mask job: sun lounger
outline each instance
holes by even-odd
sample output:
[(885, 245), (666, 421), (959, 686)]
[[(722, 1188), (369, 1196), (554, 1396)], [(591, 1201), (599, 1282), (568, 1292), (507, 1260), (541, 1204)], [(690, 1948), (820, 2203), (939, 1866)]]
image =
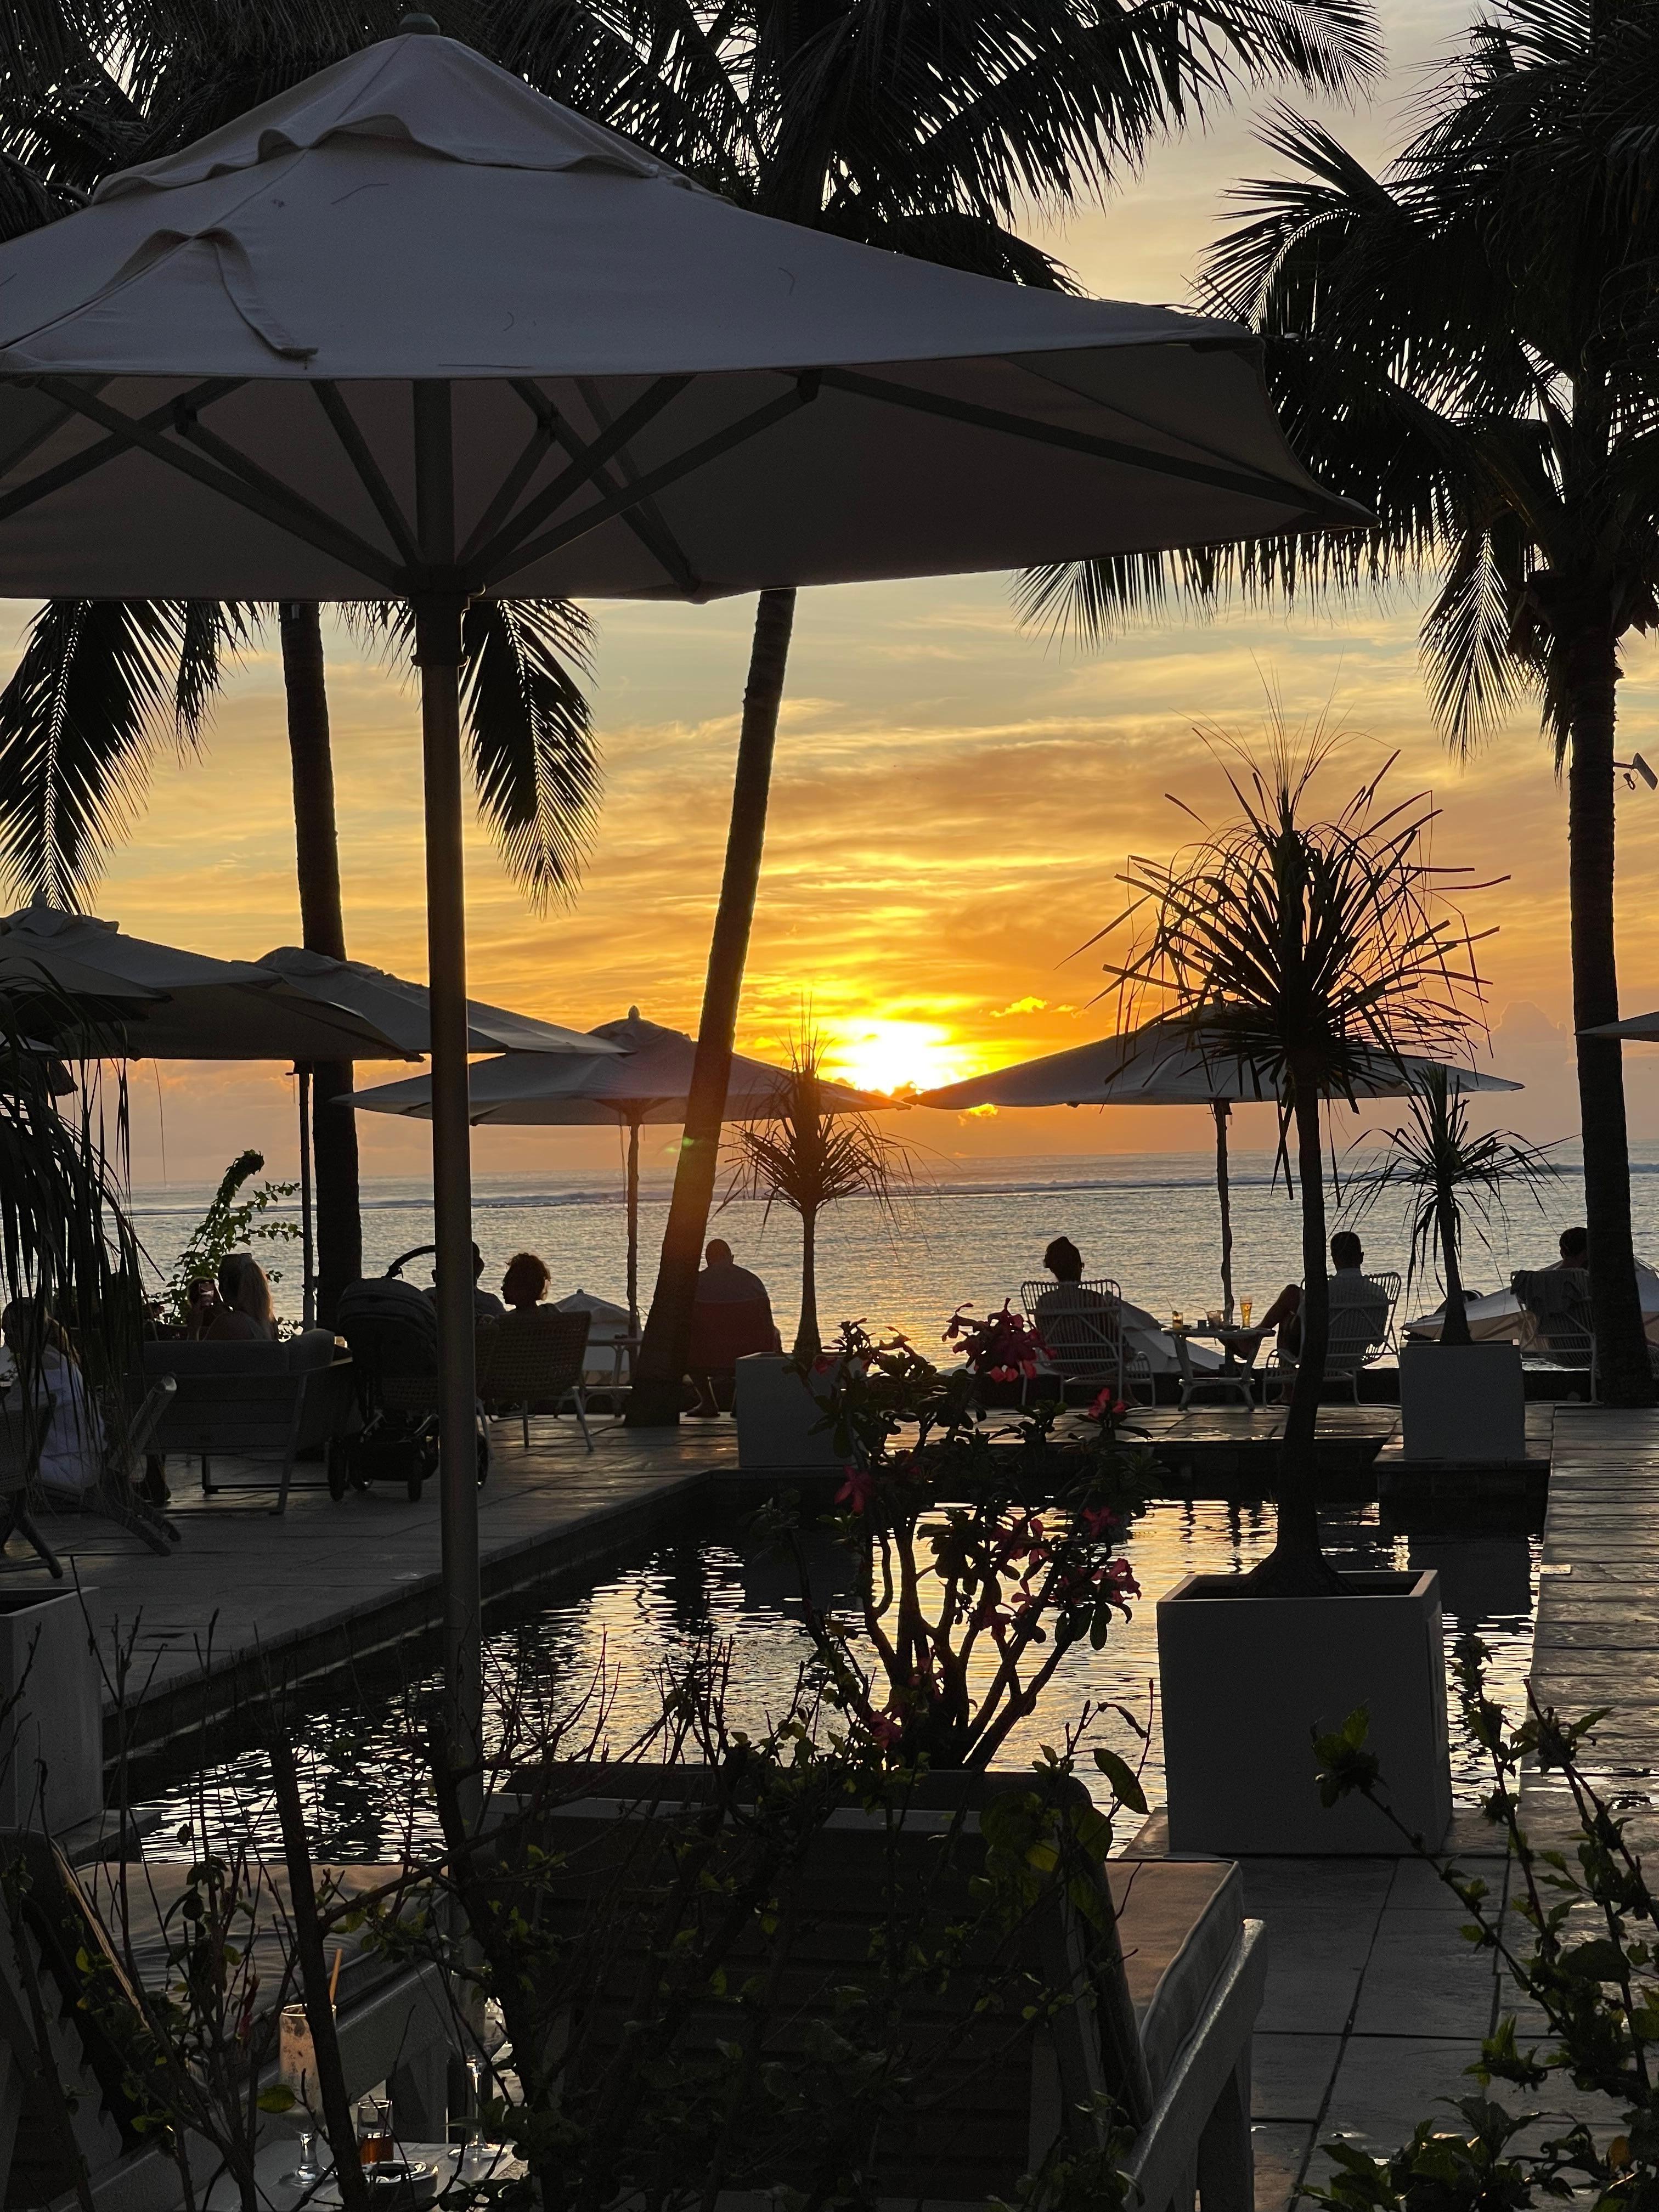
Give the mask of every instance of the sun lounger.
[[(975, 1933), (946, 1984), (924, 1974), (900, 1992), (900, 2034), (916, 2092), (882, 2129), (872, 2157), (875, 2191), (883, 2205), (931, 2212), (1015, 2197), (1019, 2180), (1064, 2141), (1079, 2151), (1100, 2145), (1107, 2097), (1135, 2129), (1127, 2161), (1143, 2212), (1189, 2212), (1197, 2189), (1207, 2212), (1251, 2212), (1254, 2173), (1249, 2118), (1251, 2034), (1267, 1971), (1261, 1923), (1244, 1920), (1237, 1868), (1215, 1860), (1096, 1862), (1097, 1895), (1116, 1909), (1115, 1928), (1078, 1909), (1075, 1890), (1056, 1882), (1006, 1936)], [(791, 1928), (787, 1957), (767, 1961), (790, 1996), (778, 2019), (754, 2021), (734, 1999), (702, 2001), (687, 2034), (698, 2049), (757, 2033), (783, 2052), (836, 2022), (886, 1912), (916, 1913), (932, 1931), (974, 1918), (969, 1886), (986, 1863), (980, 1813), (999, 1792), (1029, 1789), (1029, 1778), (972, 1773), (927, 1776), (894, 1820), (855, 1806), (831, 1815), (781, 1889), (777, 1925)], [(538, 1911), (577, 1931), (594, 1925), (596, 1902), (623, 1880), (651, 1887), (684, 1826), (677, 1819), (709, 1785), (697, 1768), (586, 1769), (586, 1795), (537, 1814), (503, 1850), (507, 1883), (526, 1846), (562, 1856), (531, 1864)], [(634, 1942), (614, 1938), (580, 2017), (562, 2021), (584, 2065), (599, 2063), (628, 2036), (633, 1983), (656, 1966), (644, 1932)], [(984, 1995), (1012, 1972), (1073, 1996), (1045, 2024)], [(746, 1954), (732, 1960), (727, 1978), (734, 1991), (760, 1964)], [(805, 2170), (770, 2178), (805, 2188)]]

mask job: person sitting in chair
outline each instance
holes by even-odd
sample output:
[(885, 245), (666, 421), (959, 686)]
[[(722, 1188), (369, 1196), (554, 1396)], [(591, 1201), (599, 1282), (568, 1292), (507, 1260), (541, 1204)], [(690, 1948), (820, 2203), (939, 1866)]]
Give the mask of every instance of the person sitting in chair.
[(707, 1244), (705, 1268), (698, 1274), (687, 1367), (698, 1393), (696, 1405), (688, 1409), (696, 1417), (714, 1418), (730, 1405), (737, 1359), (751, 1354), (781, 1351), (766, 1285), (753, 1272), (736, 1265), (729, 1243), (718, 1238)]
[(1563, 1231), (1559, 1239), (1559, 1258), (1546, 1272), (1587, 1270), (1589, 1262), (1588, 1230), (1583, 1226), (1573, 1226)]
[[(1364, 1273), (1364, 1251), (1359, 1237), (1352, 1231), (1339, 1231), (1332, 1237), (1329, 1247), (1333, 1272), (1329, 1279), (1329, 1310), (1333, 1319), (1340, 1310), (1369, 1310), (1375, 1326), (1371, 1333), (1379, 1339), (1388, 1327), (1389, 1294)], [(1294, 1360), (1301, 1348), (1303, 1289), (1299, 1284), (1286, 1285), (1255, 1328), (1236, 1340), (1237, 1352), (1247, 1365), (1253, 1363), (1261, 1345), (1271, 1334), (1275, 1334), (1280, 1359)]]
[[(471, 1246), (474, 1284), (472, 1294), (475, 1324), (501, 1320), (505, 1315), (505, 1308), (501, 1299), (482, 1287), (481, 1279), (484, 1270), (484, 1261), (475, 1242)], [(438, 1288), (434, 1271), (434, 1280), (423, 1295), (436, 1304)]]
[(550, 1285), (550, 1271), (538, 1255), (521, 1251), (512, 1257), (503, 1277), (501, 1297), (507, 1307), (515, 1313), (533, 1312), (546, 1297)]
[(1062, 1234), (1051, 1241), (1044, 1251), (1043, 1267), (1055, 1279), (1055, 1287), (1038, 1297), (1033, 1313), (1037, 1331), (1048, 1352), (1063, 1360), (1069, 1352), (1082, 1356), (1100, 1348), (1103, 1336), (1115, 1342), (1117, 1324), (1111, 1301), (1084, 1283), (1084, 1261), (1079, 1249), (1069, 1237)]
[(87, 1393), (78, 1361), (67, 1334), (33, 1301), (22, 1299), (11, 1302), (0, 1316), (0, 1331), (17, 1372), (15, 1388), (24, 1400), (50, 1404), (50, 1414), (38, 1462), (38, 1479), (44, 1491), (60, 1498), (78, 1499), (97, 1486), (102, 1469), (103, 1437), (101, 1424)]

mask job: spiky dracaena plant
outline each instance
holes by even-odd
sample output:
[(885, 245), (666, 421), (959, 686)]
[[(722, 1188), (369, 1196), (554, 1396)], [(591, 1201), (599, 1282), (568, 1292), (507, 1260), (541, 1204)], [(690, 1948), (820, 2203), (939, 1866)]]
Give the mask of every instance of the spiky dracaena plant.
[(736, 1137), (734, 1173), (726, 1198), (758, 1198), (768, 1210), (781, 1203), (799, 1217), (802, 1233), (802, 1291), (794, 1354), (797, 1358), (816, 1355), (822, 1349), (816, 1293), (816, 1234), (819, 1217), (828, 1206), (851, 1197), (868, 1197), (890, 1220), (900, 1189), (912, 1180), (912, 1161), (907, 1148), (873, 1126), (865, 1115), (842, 1110), (836, 1100), (844, 1095), (823, 1078), (823, 1043), (809, 1028), (791, 1042), (789, 1075), (781, 1082), (772, 1116), (765, 1121), (740, 1129)]
[(1504, 1212), (1508, 1188), (1519, 1185), (1536, 1193), (1557, 1175), (1546, 1151), (1506, 1129), (1477, 1133), (1469, 1126), (1468, 1097), (1457, 1084), (1456, 1071), (1432, 1066), (1413, 1075), (1406, 1121), (1382, 1134), (1387, 1156), (1354, 1176), (1349, 1187), (1363, 1214), (1389, 1192), (1403, 1193), (1407, 1201), (1410, 1238), (1409, 1276), (1414, 1279), (1438, 1270), (1446, 1292), (1441, 1343), (1463, 1346), (1472, 1341), (1465, 1306), (1462, 1261), (1465, 1227), (1472, 1226), (1483, 1243), (1489, 1243), (1488, 1227)]
[(1249, 1578), (1261, 1595), (1316, 1594), (1342, 1587), (1319, 1549), (1315, 1424), (1327, 1360), (1329, 1311), (1321, 1107), (1326, 1098), (1353, 1099), (1365, 1066), (1411, 1053), (1441, 1058), (1463, 1048), (1481, 1006), (1472, 934), (1447, 888), (1462, 872), (1430, 866), (1426, 837), (1437, 811), (1422, 793), (1391, 804), (1381, 792), (1393, 757), (1331, 813), (1322, 813), (1312, 788), (1336, 741), (1322, 729), (1295, 733), (1276, 720), (1261, 759), (1221, 733), (1206, 733), (1238, 815), (1162, 862), (1136, 858), (1128, 865), (1129, 906), (1101, 936), (1127, 931), (1127, 951), (1106, 968), (1125, 1030), (1155, 1010), (1190, 1026), (1195, 1047), (1237, 1060), (1279, 1104), (1279, 1158), (1290, 1188), (1300, 1184), (1304, 1269), (1301, 1346), (1280, 1454), (1276, 1547)]

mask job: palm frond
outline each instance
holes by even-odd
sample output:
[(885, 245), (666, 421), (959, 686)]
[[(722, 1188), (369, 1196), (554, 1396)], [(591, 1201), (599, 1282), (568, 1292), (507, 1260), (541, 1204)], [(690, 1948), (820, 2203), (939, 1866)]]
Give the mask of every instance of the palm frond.
[(1466, 754), (1495, 729), (1533, 678), (1516, 649), (1516, 625), (1526, 585), (1524, 549), (1508, 518), (1499, 515), (1487, 529), (1471, 531), (1458, 541), (1440, 592), (1424, 619), (1421, 638), (1429, 670), (1431, 707), (1437, 721), (1458, 754)]
[(540, 909), (553, 896), (574, 893), (592, 834), (602, 786), (599, 752), (580, 677), (589, 666), (592, 630), (586, 617), (568, 602), (480, 600), (470, 605), (463, 622), (463, 700), (480, 810), (494, 832), (508, 872)]
[(180, 601), (49, 601), (33, 619), (16, 671), (0, 695), (0, 875), (10, 896), (74, 908), (92, 893), (110, 847), (125, 835), (146, 788), (150, 765), (173, 714), (176, 661), (185, 615)]

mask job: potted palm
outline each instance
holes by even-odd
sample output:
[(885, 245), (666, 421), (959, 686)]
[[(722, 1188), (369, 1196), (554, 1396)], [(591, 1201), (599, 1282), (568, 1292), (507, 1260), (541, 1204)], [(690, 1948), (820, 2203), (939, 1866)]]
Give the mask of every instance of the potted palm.
[(1389, 1850), (1397, 1843), (1371, 1806), (1350, 1803), (1346, 1821), (1323, 1814), (1309, 1778), (1308, 1731), (1365, 1705), (1421, 1832), (1438, 1838), (1449, 1817), (1449, 1776), (1437, 1582), (1433, 1573), (1338, 1574), (1319, 1544), (1316, 1422), (1330, 1324), (1322, 1115), (1327, 1101), (1353, 1100), (1368, 1072), (1411, 1054), (1439, 1058), (1462, 1045), (1480, 1005), (1469, 932), (1447, 891), (1458, 872), (1431, 866), (1426, 843), (1436, 811), (1426, 798), (1384, 796), (1387, 767), (1326, 814), (1314, 792), (1334, 745), (1320, 731), (1303, 743), (1279, 726), (1261, 763), (1229, 740), (1212, 741), (1238, 814), (1164, 863), (1132, 862), (1124, 956), (1109, 967), (1127, 1029), (1155, 1009), (1190, 1029), (1194, 1047), (1243, 1070), (1279, 1106), (1279, 1164), (1288, 1191), (1299, 1193), (1304, 1265), (1301, 1342), (1277, 1470), (1275, 1547), (1247, 1577), (1190, 1575), (1158, 1603), (1158, 1628), (1172, 1847), (1224, 1851)]
[(733, 1401), (741, 1466), (745, 1468), (830, 1467), (838, 1464), (819, 1402), (825, 1369), (816, 1365), (823, 1346), (817, 1314), (816, 1267), (817, 1225), (827, 1207), (852, 1197), (867, 1197), (890, 1219), (894, 1217), (898, 1189), (911, 1176), (908, 1152), (845, 1102), (859, 1096), (825, 1080), (822, 1039), (808, 1026), (791, 1043), (789, 1070), (781, 1078), (769, 1119), (740, 1128), (735, 1138), (735, 1162), (725, 1202), (744, 1198), (762, 1201), (768, 1216), (780, 1204), (799, 1218), (803, 1241), (799, 1317), (792, 1355), (757, 1353), (738, 1361)]
[(1466, 1226), (1472, 1225), (1484, 1244), (1488, 1224), (1503, 1212), (1510, 1186), (1539, 1187), (1556, 1172), (1544, 1152), (1509, 1130), (1477, 1134), (1469, 1128), (1467, 1101), (1454, 1069), (1431, 1066), (1413, 1076), (1407, 1121), (1383, 1135), (1388, 1157), (1355, 1179), (1363, 1212), (1389, 1192), (1407, 1197), (1411, 1279), (1437, 1271), (1446, 1292), (1439, 1341), (1412, 1341), (1401, 1350), (1400, 1382), (1404, 1458), (1470, 1465), (1515, 1463), (1525, 1458), (1525, 1400), (1520, 1350), (1511, 1342), (1475, 1342), (1470, 1336), (1461, 1258)]

